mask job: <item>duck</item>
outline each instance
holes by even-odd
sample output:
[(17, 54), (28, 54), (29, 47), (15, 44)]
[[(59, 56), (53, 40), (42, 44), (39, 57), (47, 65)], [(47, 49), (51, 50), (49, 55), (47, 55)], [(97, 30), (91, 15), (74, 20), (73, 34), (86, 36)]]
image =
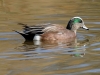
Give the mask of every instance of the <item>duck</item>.
[(75, 39), (76, 37), (77, 30), (80, 28), (82, 28), (86, 30), (89, 30), (89, 27), (88, 29), (84, 23), (83, 19), (80, 17), (74, 17), (70, 19), (66, 27), (63, 26), (58, 24), (50, 24), (52, 23), (41, 24), (30, 26), (26, 24), (20, 23), (18, 24), (23, 25), (23, 31), (20, 32), (15, 30), (14, 31), (21, 35), (26, 39), (24, 40), (34, 41), (32, 40), (38, 41), (36, 40), (41, 41), (65, 41), (69, 42)]

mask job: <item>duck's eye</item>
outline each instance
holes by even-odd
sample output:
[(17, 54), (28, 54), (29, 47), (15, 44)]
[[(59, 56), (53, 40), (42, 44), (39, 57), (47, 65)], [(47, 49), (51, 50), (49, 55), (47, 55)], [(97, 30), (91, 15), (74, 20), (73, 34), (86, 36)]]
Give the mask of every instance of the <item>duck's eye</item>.
[(79, 23), (82, 23), (82, 20), (80, 20)]

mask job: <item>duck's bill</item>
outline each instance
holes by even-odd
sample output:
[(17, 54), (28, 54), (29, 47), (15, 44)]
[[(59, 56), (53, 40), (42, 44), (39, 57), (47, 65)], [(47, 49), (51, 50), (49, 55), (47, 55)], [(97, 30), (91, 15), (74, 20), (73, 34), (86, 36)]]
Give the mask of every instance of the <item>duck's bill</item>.
[(89, 30), (89, 28), (87, 28), (84, 24), (82, 28), (86, 30)]

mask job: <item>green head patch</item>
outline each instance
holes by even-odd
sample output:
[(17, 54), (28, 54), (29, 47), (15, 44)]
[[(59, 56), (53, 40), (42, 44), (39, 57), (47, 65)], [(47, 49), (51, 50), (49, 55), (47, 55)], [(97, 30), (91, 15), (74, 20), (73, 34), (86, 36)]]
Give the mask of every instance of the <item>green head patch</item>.
[(68, 24), (66, 28), (70, 30), (71, 30), (72, 26), (73, 25), (77, 23), (83, 23), (83, 20), (79, 17), (73, 17), (68, 23)]
[(82, 20), (79, 18), (74, 18), (73, 21), (74, 25), (76, 23), (82, 23)]

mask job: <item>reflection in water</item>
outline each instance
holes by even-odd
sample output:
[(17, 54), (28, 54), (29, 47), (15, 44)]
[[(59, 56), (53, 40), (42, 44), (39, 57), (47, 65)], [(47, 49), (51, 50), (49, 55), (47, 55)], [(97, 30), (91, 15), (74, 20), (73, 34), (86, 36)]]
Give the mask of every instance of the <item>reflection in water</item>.
[(24, 51), (36, 51), (38, 54), (37, 50), (38, 52), (39, 50), (36, 49), (40, 49), (40, 53), (43, 52), (45, 51), (43, 50), (47, 50), (45, 52), (47, 51), (48, 53), (49, 51), (51, 52), (55, 51), (54, 52), (60, 49), (61, 49), (63, 53), (63, 49), (64, 50), (68, 51), (66, 53), (70, 54), (72, 56), (78, 57), (82, 57), (86, 54), (85, 53), (86, 48), (85, 50), (86, 46), (86, 45), (88, 42), (88, 40), (85, 40), (79, 43), (77, 43), (77, 39), (74, 40), (76, 41), (66, 43), (64, 42), (61, 43), (60, 41), (60, 43), (55, 41), (56, 42), (52, 41), (54, 42), (46, 41), (47, 42), (43, 41), (26, 41), (22, 44), (24, 45), (20, 47), (23, 48)]
[[(100, 75), (100, 0), (51, 0), (0, 0), (0, 49), (0, 75)], [(69, 19), (74, 16), (78, 16), (82, 17), (87, 27), (90, 28), (90, 31), (86, 31), (80, 30), (78, 32), (77, 38), (78, 36), (77, 44), (71, 43), (63, 43), (65, 44), (59, 43), (59, 44), (38, 42), (34, 41), (35, 42), (28, 42), (22, 43), (24, 40), (21, 36), (11, 31), (14, 29), (20, 29), (17, 31), (21, 31), (22, 27), (16, 24), (19, 23), (23, 23), (31, 25), (33, 25), (45, 23), (60, 24), (66, 26), (67, 23)]]

